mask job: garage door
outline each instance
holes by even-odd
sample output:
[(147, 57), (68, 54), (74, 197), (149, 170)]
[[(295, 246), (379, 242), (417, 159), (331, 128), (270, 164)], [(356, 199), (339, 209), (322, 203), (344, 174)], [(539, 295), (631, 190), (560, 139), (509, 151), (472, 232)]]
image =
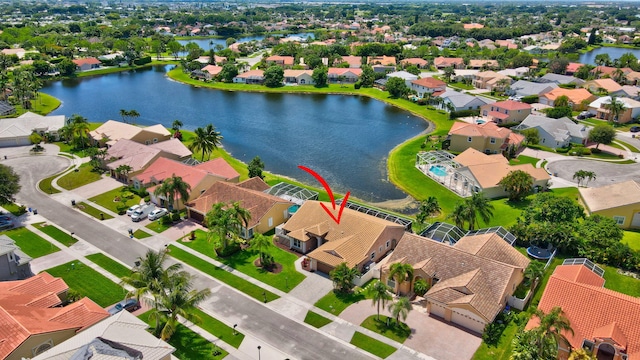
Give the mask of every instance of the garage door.
[(631, 227), (640, 227), (640, 212), (636, 212), (638, 213), (635, 213), (632, 219)]
[(14, 138), (8, 139), (4, 138), (6, 139), (0, 139), (0, 147), (8, 147), (19, 146), (30, 145), (31, 143), (29, 139), (27, 138), (16, 139)]
[(328, 264), (317, 261), (317, 271), (320, 272), (327, 274), (329, 274), (332, 269), (333, 271), (333, 266), (328, 265)]
[(469, 316), (459, 313), (454, 310), (452, 313), (452, 322), (472, 331), (482, 334), (485, 328), (485, 324)]
[(435, 303), (431, 302), (430, 313), (430, 314), (435, 315), (439, 317), (444, 318), (445, 316), (445, 307)]

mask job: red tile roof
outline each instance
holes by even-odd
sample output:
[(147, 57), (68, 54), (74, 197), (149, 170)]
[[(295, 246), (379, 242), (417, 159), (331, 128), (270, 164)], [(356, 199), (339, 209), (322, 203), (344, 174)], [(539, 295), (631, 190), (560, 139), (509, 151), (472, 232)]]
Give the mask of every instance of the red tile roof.
[[(640, 360), (640, 329), (638, 325), (640, 318), (640, 299), (613, 291), (593, 284), (603, 281), (595, 281), (594, 276), (584, 274), (585, 269), (580, 269), (584, 265), (561, 265), (556, 268), (545, 289), (538, 308), (546, 313), (556, 306), (561, 307), (575, 334), (568, 333), (564, 334), (574, 348), (580, 348), (584, 339), (593, 341), (596, 337), (612, 339), (626, 350), (629, 360)], [(534, 317), (527, 323), (527, 328), (536, 327), (540, 320)]]
[(268, 62), (274, 62), (281, 63), (284, 65), (293, 65), (294, 63), (294, 57), (290, 56), (286, 56), (272, 55), (274, 56), (267, 57), (266, 60)]
[(182, 178), (182, 180), (194, 188), (208, 175), (216, 176), (225, 180), (230, 179), (224, 175), (216, 173), (214, 170), (219, 170), (235, 177), (240, 176), (236, 171), (221, 158), (212, 160), (216, 164), (206, 164), (212, 161), (206, 162), (196, 166), (190, 166), (178, 161), (162, 157), (159, 157), (143, 172), (135, 176), (142, 184), (159, 183), (165, 179), (174, 175)]
[(511, 110), (529, 110), (532, 108), (530, 104), (525, 103), (511, 100), (507, 100), (503, 101), (499, 101), (489, 105), (491, 106), (498, 107), (502, 109)]
[(362, 73), (362, 69), (358, 68), (329, 68), (328, 71), (328, 75), (333, 75), (338, 76), (343, 75), (346, 73), (350, 72), (359, 77)]
[(88, 57), (90, 58), (75, 59), (71, 61), (78, 66), (81, 66), (87, 64), (92, 65), (101, 64), (101, 63), (97, 58), (93, 57)]
[(504, 120), (505, 118), (506, 120), (509, 116), (508, 114), (502, 113), (495, 111), (491, 111), (487, 114), (491, 117)]
[(418, 66), (422, 67), (428, 65), (428, 61), (421, 58), (406, 58), (408, 59), (401, 60), (400, 63), (403, 64), (409, 64)]
[(412, 81), (412, 84), (423, 86), (427, 88), (437, 88), (446, 87), (446, 83), (443, 81), (436, 79), (432, 77), (428, 77), (419, 79)]
[(204, 170), (212, 174), (218, 175), (228, 180), (233, 179), (239, 177), (239, 173), (227, 162), (222, 158), (217, 158), (195, 165), (195, 168)]

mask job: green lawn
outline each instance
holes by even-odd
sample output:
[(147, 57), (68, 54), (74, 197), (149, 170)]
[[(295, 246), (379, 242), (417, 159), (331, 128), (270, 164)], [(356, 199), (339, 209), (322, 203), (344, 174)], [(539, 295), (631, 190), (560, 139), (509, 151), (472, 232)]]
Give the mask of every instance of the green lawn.
[(20, 206), (14, 203), (10, 203), (2, 205), (3, 208), (8, 211), (15, 216), (19, 216), (27, 212), (27, 211), (26, 207)]
[(640, 251), (640, 232), (636, 231), (630, 231), (626, 230), (628, 231), (624, 231), (624, 238), (623, 236), (622, 242), (628, 245), (633, 249), (637, 251)]
[(31, 101), (31, 109), (25, 109), (21, 104), (15, 105), (16, 111), (15, 113), (8, 116), (4, 116), (3, 118), (14, 118), (20, 116), (28, 111), (42, 115), (46, 115), (59, 107), (61, 103), (57, 98), (41, 92), (37, 92), (37, 99)]
[(217, 257), (210, 242), (206, 239), (207, 233), (201, 230), (197, 230), (195, 241), (183, 242), (183, 245), (187, 246), (207, 256), (223, 263), (243, 273), (272, 286), (284, 292), (288, 292), (304, 280), (305, 276), (297, 271), (294, 264), (298, 257), (275, 246), (272, 246), (269, 252), (274, 258), (274, 261), (282, 265), (282, 271), (276, 274), (266, 271), (261, 268), (254, 265), (254, 261), (259, 258), (259, 252), (252, 250), (243, 250), (227, 257)]
[(32, 225), (37, 228), (44, 233), (48, 235), (59, 242), (68, 247), (76, 243), (78, 241), (74, 237), (53, 225), (46, 225), (46, 223), (37, 223)]
[(123, 192), (124, 187), (120, 187), (91, 198), (89, 200), (117, 214), (124, 214), (129, 207), (136, 204), (139, 204), (141, 199), (139, 196), (134, 193), (125, 190), (127, 196), (129, 196), (128, 200), (124, 203), (120, 201), (115, 201), (113, 200), (122, 198)]
[(57, 183), (61, 187), (67, 190), (71, 190), (96, 181), (101, 178), (101, 174), (93, 170), (92, 166), (88, 163), (84, 163), (77, 169), (68, 173), (60, 178)]
[(598, 266), (602, 267), (605, 271), (604, 278), (606, 281), (604, 287), (622, 293), (636, 297), (640, 297), (640, 280), (618, 273), (616, 268), (610, 266), (598, 264)]
[(474, 354), (472, 360), (509, 360), (512, 352), (512, 341), (519, 329), (519, 325), (514, 321), (512, 321), (507, 326), (503, 332), (496, 346), (487, 345), (484, 340)]
[(126, 294), (126, 290), (96, 271), (84, 264), (78, 261), (74, 261), (47, 270), (48, 273), (55, 277), (63, 278), (69, 287), (82, 295), (88, 297), (102, 307), (106, 307), (124, 299)]
[(44, 256), (61, 250), (51, 243), (24, 227), (21, 227), (1, 232), (0, 234), (6, 235), (15, 241), (16, 243), (24, 253), (33, 258)]
[(197, 325), (202, 328), (214, 336), (228, 344), (238, 349), (245, 336), (238, 331), (234, 334), (233, 328), (212, 317), (199, 309), (195, 309), (193, 313), (201, 318), (201, 322)]
[[(151, 222), (145, 227), (157, 233), (161, 233), (163, 232), (172, 226), (172, 224), (164, 224), (161, 219), (159, 219)], [(171, 216), (169, 215), (171, 214), (167, 215), (165, 216)]]
[[(401, 322), (398, 326), (395, 319), (381, 315), (378, 321), (377, 315), (371, 315), (359, 325), (400, 343), (403, 343), (411, 333), (410, 327), (406, 324)], [(386, 326), (388, 322), (389, 326)]]
[(151, 237), (152, 235), (140, 229), (137, 229), (133, 234), (134, 238), (139, 239), (148, 238), (146, 237)]
[(509, 165), (513, 165), (532, 164), (535, 168), (535, 166), (539, 160), (539, 159), (536, 158), (523, 155), (521, 155), (516, 158), (509, 161)]
[[(207, 340), (198, 334), (181, 324), (177, 324), (176, 330), (172, 336), (167, 342), (177, 349), (173, 354), (176, 357), (181, 360), (215, 360), (222, 359), (229, 354), (228, 353)], [(155, 325), (155, 321), (149, 318), (149, 312), (139, 315), (139, 318), (150, 325), (149, 331), (153, 333)], [(216, 346), (221, 353), (218, 355), (214, 357), (213, 352)]]
[(365, 295), (359, 291), (355, 290), (350, 293), (345, 293), (337, 292), (332, 290), (315, 303), (315, 306), (332, 314), (337, 316), (349, 306), (362, 300), (366, 299)]
[(317, 328), (320, 328), (332, 322), (331, 320), (324, 317), (312, 311), (308, 311), (305, 317), (304, 322), (313, 326)]
[(99, 220), (103, 220), (112, 219), (114, 217), (92, 206), (85, 202), (80, 202), (77, 206), (77, 208), (83, 212), (88, 214), (93, 217)]
[(360, 348), (383, 359), (389, 356), (394, 353), (397, 349), (391, 346), (370, 337), (366, 335), (356, 331), (354, 334), (350, 343)]
[(102, 253), (98, 253), (86, 256), (86, 258), (107, 271), (119, 278), (131, 275), (131, 269), (114, 260), (107, 256)]
[(173, 246), (169, 246), (169, 254), (179, 260), (213, 277), (239, 291), (240, 291), (253, 298), (260, 301), (264, 301), (265, 297), (268, 302), (279, 298), (279, 296), (268, 291), (250, 282), (224, 270), (183, 250)]
[(39, 189), (45, 193), (50, 194), (56, 194), (62, 192), (51, 185), (53, 179), (59, 176), (59, 173), (51, 176), (47, 178), (41, 180), (38, 184)]

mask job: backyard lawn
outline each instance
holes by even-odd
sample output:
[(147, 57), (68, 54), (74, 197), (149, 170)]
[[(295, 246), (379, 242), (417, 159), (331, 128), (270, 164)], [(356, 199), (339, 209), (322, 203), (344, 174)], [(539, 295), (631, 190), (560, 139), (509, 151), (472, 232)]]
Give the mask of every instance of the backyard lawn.
[(1, 232), (0, 234), (6, 235), (15, 241), (16, 243), (24, 253), (33, 258), (37, 258), (43, 256), (59, 251), (60, 249), (51, 243), (24, 227), (21, 227)]
[(88, 297), (102, 307), (106, 307), (123, 300), (126, 294), (126, 290), (96, 271), (84, 264), (78, 261), (73, 261), (47, 270), (47, 272), (53, 276), (62, 278), (70, 288), (78, 292), (80, 295)]
[(41, 231), (64, 245), (68, 247), (76, 243), (78, 241), (74, 237), (53, 225), (48, 225), (44, 223), (37, 223), (32, 225), (37, 228)]
[(637, 251), (640, 251), (640, 232), (636, 231), (630, 231), (626, 230), (625, 232), (624, 230), (624, 236), (622, 240), (623, 243), (627, 244), (631, 248)]
[(610, 266), (598, 264), (601, 268), (605, 269), (604, 278), (606, 281), (604, 287), (622, 293), (636, 297), (640, 297), (640, 280), (618, 273), (618, 269)]
[(383, 359), (389, 356), (394, 353), (397, 349), (387, 344), (372, 338), (366, 335), (356, 331), (354, 334), (350, 343), (362, 349)]
[[(141, 198), (136, 194), (126, 190), (122, 186), (91, 198), (89, 200), (117, 214), (124, 214), (129, 207), (140, 203)], [(127, 200), (124, 203), (118, 199), (124, 199), (123, 198)]]
[(246, 280), (224, 270), (200, 258), (174, 246), (169, 246), (169, 255), (217, 279), (235, 289), (242, 292), (255, 299), (260, 301), (264, 301), (268, 302), (279, 298), (279, 296), (268, 291)]
[(107, 271), (119, 278), (131, 275), (131, 269), (114, 260), (107, 256), (102, 253), (98, 253), (86, 256), (86, 258)]
[(93, 171), (93, 167), (88, 163), (83, 163), (76, 171), (72, 171), (65, 175), (61, 177), (58, 181), (58, 185), (67, 190), (71, 190), (96, 181), (100, 179), (101, 175), (99, 172)]
[(404, 323), (397, 324), (394, 318), (381, 315), (378, 320), (377, 315), (371, 315), (359, 325), (400, 343), (403, 343), (411, 333), (410, 327)]
[(248, 249), (240, 251), (228, 257), (218, 257), (213, 249), (213, 245), (206, 240), (207, 233), (201, 230), (196, 230), (196, 240), (181, 243), (205, 255), (223, 263), (235, 269), (260, 281), (270, 285), (284, 292), (288, 292), (305, 279), (304, 275), (296, 271), (294, 263), (298, 258), (297, 256), (279, 248), (274, 245), (270, 248), (269, 252), (274, 258), (275, 262), (282, 265), (282, 271), (276, 274), (262, 269), (254, 265), (254, 261), (260, 256), (257, 251)]
[(317, 328), (320, 328), (332, 322), (331, 320), (324, 317), (314, 312), (309, 310), (306, 315), (304, 321), (304, 322)]

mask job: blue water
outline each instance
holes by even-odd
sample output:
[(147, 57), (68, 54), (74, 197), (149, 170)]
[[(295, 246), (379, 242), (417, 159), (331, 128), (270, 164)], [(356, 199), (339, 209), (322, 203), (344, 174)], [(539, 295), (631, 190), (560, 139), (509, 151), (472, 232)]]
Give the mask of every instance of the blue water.
[[(197, 44), (201, 48), (206, 51), (213, 48), (217, 45), (221, 45), (225, 48), (227, 47), (226, 43), (226, 39), (215, 39), (200, 39), (178, 40), (179, 44), (185, 45), (190, 42)], [(258, 36), (251, 36), (238, 38), (237, 42), (262, 41), (265, 37), (263, 34)], [(303, 38), (303, 39), (309, 37), (314, 38), (314, 33), (299, 33), (295, 34), (289, 34), (284, 37), (291, 37), (295, 36)]]
[(601, 47), (585, 53), (580, 55), (578, 62), (585, 64), (595, 65), (595, 57), (600, 54), (609, 54), (611, 61), (620, 58), (623, 54), (631, 52), (635, 57), (640, 59), (640, 49), (634, 49), (611, 47)]
[(439, 165), (433, 165), (429, 168), (429, 172), (430, 172), (437, 176), (442, 177), (446, 176), (446, 170), (443, 166)]
[(299, 205), (295, 204), (297, 205), (293, 205), (288, 209), (288, 213), (291, 214), (291, 215), (296, 213), (300, 207), (300, 205)]

